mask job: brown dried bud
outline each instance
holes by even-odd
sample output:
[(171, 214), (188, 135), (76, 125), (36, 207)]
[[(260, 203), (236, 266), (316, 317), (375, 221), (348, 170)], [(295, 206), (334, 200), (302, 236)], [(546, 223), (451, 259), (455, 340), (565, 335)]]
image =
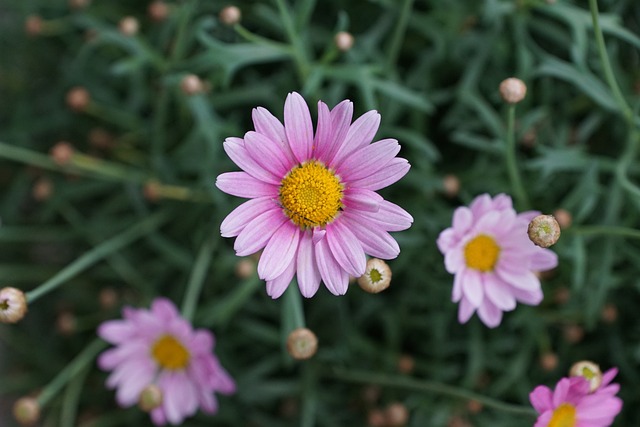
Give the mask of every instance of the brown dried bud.
[(450, 198), (456, 197), (458, 195), (461, 186), (459, 178), (455, 175), (451, 174), (448, 174), (443, 177), (442, 184), (445, 195)]
[(569, 376), (576, 377), (580, 376), (584, 378), (589, 382), (590, 392), (593, 392), (599, 388), (602, 383), (603, 376), (599, 366), (591, 361), (579, 361), (572, 365), (570, 369)]
[(27, 311), (28, 306), (25, 294), (19, 289), (11, 287), (7, 287), (0, 289), (0, 323), (16, 323), (24, 317)]
[(103, 310), (108, 310), (116, 306), (118, 302), (119, 298), (117, 291), (111, 287), (105, 287), (100, 290), (99, 295), (99, 304)]
[(238, 7), (234, 6), (227, 6), (220, 11), (219, 17), (220, 21), (224, 24), (230, 26), (237, 24), (241, 21), (241, 11)]
[(608, 303), (603, 307), (601, 314), (601, 317), (604, 322), (610, 324), (614, 323), (617, 319), (618, 317), (618, 312), (617, 308), (614, 304)]
[(148, 13), (151, 19), (156, 22), (160, 22), (165, 20), (169, 15), (169, 6), (165, 2), (160, 0), (156, 0), (149, 4), (148, 9)]
[(76, 9), (76, 10), (85, 8), (90, 4), (90, 0), (69, 0), (69, 5), (72, 9)]
[(352, 47), (354, 43), (354, 38), (352, 34), (348, 32), (344, 31), (339, 31), (334, 37), (334, 42), (336, 46), (340, 51), (344, 52), (349, 51)]
[(543, 248), (548, 248), (557, 242), (560, 236), (560, 227), (555, 218), (551, 215), (538, 215), (529, 223), (528, 230), (528, 234), (529, 238), (534, 244)]
[(386, 418), (384, 412), (379, 409), (373, 409), (369, 411), (367, 419), (368, 425), (370, 427), (386, 427)]
[(372, 385), (368, 385), (362, 389), (361, 396), (364, 402), (370, 405), (377, 403), (380, 398), (382, 391), (379, 385), (370, 384)]
[(554, 370), (557, 368), (559, 361), (557, 354), (549, 351), (542, 354), (539, 361), (541, 368), (545, 371), (549, 372)]
[(235, 273), (238, 278), (245, 279), (251, 277), (255, 274), (256, 270), (256, 265), (255, 261), (248, 257), (246, 258), (241, 258), (236, 264), (235, 269)]
[(138, 403), (138, 407), (145, 412), (149, 412), (154, 409), (158, 407), (162, 404), (163, 399), (163, 395), (161, 390), (158, 386), (154, 384), (150, 384), (145, 387), (140, 394)]
[(161, 197), (161, 185), (158, 181), (154, 180), (149, 180), (151, 181), (146, 182), (143, 188), (143, 194), (145, 198), (149, 201), (154, 202), (158, 201)]
[(569, 288), (562, 286), (555, 290), (554, 295), (554, 301), (559, 305), (563, 305), (567, 303), (571, 297), (571, 292)]
[(97, 127), (91, 129), (88, 135), (88, 140), (91, 145), (96, 148), (104, 150), (111, 148), (113, 145), (113, 135), (106, 130), (102, 128)]
[(139, 29), (139, 24), (138, 20), (134, 17), (130, 16), (127, 16), (122, 18), (119, 22), (119, 30), (123, 35), (128, 36), (132, 36), (136, 35)]
[(477, 400), (473, 399), (472, 399), (467, 402), (467, 407), (468, 411), (472, 414), (476, 414), (481, 412), (483, 409), (483, 404)]
[(384, 414), (385, 414), (386, 426), (391, 427), (403, 427), (408, 423), (409, 419), (409, 412), (405, 405), (401, 403), (392, 403), (385, 409)]
[(564, 333), (564, 337), (566, 341), (572, 344), (576, 344), (580, 342), (584, 337), (584, 329), (580, 326), (576, 324), (570, 324), (565, 326), (563, 333)]
[(520, 102), (524, 99), (526, 94), (527, 88), (524, 82), (517, 78), (508, 78), (501, 82), (499, 89), (502, 99), (506, 102), (510, 104), (515, 104)]
[(203, 92), (203, 84), (201, 80), (198, 76), (191, 74), (187, 74), (189, 75), (184, 76), (182, 80), (180, 85), (183, 92), (188, 95), (193, 95), (198, 94)]
[(16, 401), (13, 407), (13, 413), (16, 420), (23, 426), (30, 426), (34, 425), (39, 420), (40, 416), (40, 406), (36, 399), (28, 397), (23, 397)]
[(391, 280), (392, 272), (388, 265), (382, 260), (376, 258), (372, 258), (367, 261), (365, 272), (357, 281), (361, 288), (367, 292), (372, 293), (378, 293), (389, 287)]
[(62, 311), (58, 316), (56, 320), (56, 328), (59, 333), (64, 336), (70, 336), (74, 334), (77, 330), (77, 323), (76, 316), (72, 312), (68, 311)]
[(85, 111), (91, 101), (89, 92), (83, 87), (75, 87), (67, 92), (66, 98), (66, 102), (69, 108), (74, 111), (79, 112)]
[(553, 212), (553, 215), (558, 223), (561, 229), (566, 229), (570, 227), (572, 223), (572, 216), (570, 212), (564, 209), (558, 209)]
[(42, 33), (43, 25), (43, 21), (41, 17), (37, 15), (29, 15), (25, 21), (25, 32), (30, 36), (37, 36)]
[(301, 360), (305, 360), (310, 358), (317, 352), (318, 342), (316, 335), (310, 330), (306, 328), (298, 328), (290, 333), (287, 340), (287, 351), (294, 359)]
[(35, 182), (32, 188), (32, 194), (33, 198), (37, 201), (44, 201), (49, 199), (53, 192), (53, 187), (54, 189), (53, 183), (50, 179), (46, 177), (42, 177)]
[(75, 150), (71, 144), (65, 141), (60, 141), (54, 145), (51, 149), (49, 154), (54, 162), (60, 166), (64, 166), (69, 164), (71, 160)]
[(402, 374), (406, 374), (406, 375), (410, 374), (414, 371), (415, 365), (415, 360), (411, 355), (404, 354), (399, 357), (397, 364), (398, 371)]

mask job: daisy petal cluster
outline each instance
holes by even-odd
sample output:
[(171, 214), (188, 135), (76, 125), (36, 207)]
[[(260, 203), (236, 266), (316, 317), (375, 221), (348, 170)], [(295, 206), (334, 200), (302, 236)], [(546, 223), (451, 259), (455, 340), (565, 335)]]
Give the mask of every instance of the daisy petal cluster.
[(360, 277), (365, 273), (366, 254), (383, 259), (391, 259), (398, 256), (401, 248), (388, 232), (406, 230), (414, 220), (404, 209), (383, 199), (376, 191), (395, 183), (407, 173), (410, 167), (407, 160), (396, 157), (401, 147), (395, 139), (385, 139), (372, 143), (380, 122), (380, 115), (375, 111), (368, 111), (352, 123), (353, 103), (345, 100), (330, 110), (325, 103), (319, 101), (317, 126), (314, 132), (310, 111), (304, 99), (298, 93), (289, 93), (284, 106), (284, 125), (264, 108), (253, 109), (254, 131), (247, 132), (243, 138), (227, 138), (223, 145), (226, 153), (243, 171), (219, 174), (216, 183), (218, 188), (228, 194), (249, 199), (229, 214), (220, 226), (223, 237), (236, 237), (234, 248), (238, 256), (246, 256), (263, 249), (258, 266), (259, 277), (267, 282), (267, 292), (273, 299), (281, 296), (295, 275), (302, 295), (313, 297), (322, 281), (332, 294), (341, 295), (347, 292), (349, 276)]
[(538, 386), (530, 394), (530, 402), (539, 415), (533, 427), (609, 427), (622, 409), (622, 400), (616, 396), (619, 390), (619, 385), (611, 382), (617, 373), (617, 369), (613, 368), (603, 374), (602, 383), (595, 391), (591, 392), (588, 380), (581, 376), (562, 378), (557, 384), (553, 391), (545, 386)]
[(513, 310), (518, 302), (533, 305), (539, 304), (543, 298), (540, 281), (533, 272), (549, 270), (557, 266), (557, 257), (554, 252), (535, 246), (528, 238), (527, 232), (529, 221), (540, 213), (534, 211), (524, 212), (519, 214), (513, 209), (511, 197), (502, 193), (492, 198), (486, 193), (475, 198), (469, 207), (460, 207), (455, 210), (451, 227), (440, 233), (437, 242), (438, 247), (445, 257), (445, 267), (448, 272), (455, 275), (452, 294), (452, 302), (459, 302), (458, 320), (462, 323), (467, 322), (475, 311), (488, 327), (495, 327), (500, 324), (503, 312)]
[(181, 317), (172, 302), (163, 298), (153, 300), (150, 310), (125, 307), (123, 311), (123, 319), (104, 322), (98, 329), (98, 336), (115, 346), (101, 354), (98, 360), (99, 368), (112, 372), (106, 381), (109, 388), (116, 389), (116, 400), (121, 407), (128, 407), (137, 404), (144, 390), (153, 385), (160, 389), (162, 395), (161, 404), (150, 411), (151, 418), (156, 425), (179, 424), (187, 417), (194, 415), (199, 408), (208, 413), (216, 413), (217, 403), (214, 392), (229, 394), (235, 392), (235, 384), (213, 353), (214, 337), (209, 331), (201, 329), (194, 330), (190, 323)]

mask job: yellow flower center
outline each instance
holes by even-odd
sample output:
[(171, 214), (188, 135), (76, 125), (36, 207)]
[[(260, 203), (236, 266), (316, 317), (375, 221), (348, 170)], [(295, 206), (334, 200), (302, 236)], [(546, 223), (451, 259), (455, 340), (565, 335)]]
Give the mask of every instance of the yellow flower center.
[(190, 360), (190, 354), (186, 348), (176, 339), (170, 335), (164, 335), (154, 343), (152, 350), (152, 356), (162, 368), (172, 370), (184, 369), (188, 364)]
[(369, 273), (370, 280), (374, 283), (376, 283), (382, 280), (382, 276), (381, 272), (374, 268)]
[(279, 199), (285, 213), (294, 223), (303, 228), (308, 228), (326, 225), (334, 220), (342, 207), (343, 187), (338, 177), (321, 163), (316, 161), (311, 161), (295, 167), (283, 178), (279, 190)]
[(596, 373), (587, 367), (583, 367), (582, 372), (582, 376), (586, 378), (587, 380), (591, 381), (596, 375)]
[(487, 235), (480, 234), (466, 244), (464, 251), (465, 260), (468, 267), (484, 272), (491, 271), (493, 270), (498, 259), (501, 249), (493, 238)]
[(547, 427), (574, 427), (577, 425), (576, 416), (576, 408), (572, 405), (568, 403), (563, 403), (554, 410), (553, 415)]

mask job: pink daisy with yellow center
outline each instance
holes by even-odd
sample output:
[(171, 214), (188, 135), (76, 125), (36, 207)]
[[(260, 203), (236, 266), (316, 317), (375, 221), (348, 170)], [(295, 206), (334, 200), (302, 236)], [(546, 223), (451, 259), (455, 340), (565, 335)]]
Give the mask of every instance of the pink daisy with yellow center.
[(284, 108), (284, 125), (264, 108), (253, 109), (254, 130), (245, 134), (244, 138), (227, 138), (224, 144), (225, 152), (243, 171), (219, 174), (216, 183), (218, 188), (229, 194), (250, 199), (231, 212), (220, 226), (223, 237), (236, 237), (234, 247), (238, 256), (246, 256), (263, 249), (258, 266), (259, 277), (267, 282), (267, 292), (273, 299), (281, 296), (295, 275), (302, 295), (309, 298), (316, 293), (322, 280), (332, 294), (341, 295), (347, 292), (349, 276), (358, 277), (365, 273), (366, 255), (389, 260), (398, 256), (400, 248), (389, 232), (406, 230), (414, 220), (404, 209), (383, 199), (376, 191), (392, 184), (404, 176), (411, 167), (406, 159), (396, 157), (401, 147), (395, 139), (386, 139), (371, 143), (380, 123), (380, 115), (375, 111), (367, 112), (352, 123), (353, 107), (351, 101), (343, 101), (331, 110), (322, 102), (318, 102), (318, 119), (315, 134), (309, 109), (303, 98), (295, 92), (288, 95)]

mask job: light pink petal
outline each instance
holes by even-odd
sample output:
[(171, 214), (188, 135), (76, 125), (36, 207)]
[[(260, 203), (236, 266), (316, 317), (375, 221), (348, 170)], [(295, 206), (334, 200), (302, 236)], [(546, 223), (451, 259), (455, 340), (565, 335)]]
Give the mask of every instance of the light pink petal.
[(296, 260), (294, 256), (291, 260), (289, 264), (281, 275), (272, 280), (266, 281), (266, 287), (267, 293), (272, 299), (276, 299), (280, 297), (288, 287), (292, 280), (296, 271)]
[(462, 284), (462, 280), (464, 276), (464, 269), (461, 271), (457, 272), (454, 276), (454, 280), (452, 292), (452, 301), (454, 302), (458, 302), (462, 299), (463, 295)]
[(252, 116), (255, 130), (264, 135), (273, 141), (278, 143), (284, 153), (285, 153), (287, 161), (291, 164), (295, 163), (296, 160), (287, 142), (285, 130), (281, 122), (267, 110), (263, 107), (259, 107), (255, 109), (254, 108)]
[(556, 253), (550, 250), (546, 249), (539, 249), (541, 250), (536, 250), (531, 260), (530, 268), (535, 271), (546, 271), (557, 267), (558, 263), (558, 258)]
[(298, 162), (302, 163), (310, 158), (313, 144), (313, 128), (309, 109), (304, 99), (297, 92), (291, 92), (287, 97), (285, 102), (284, 111), (285, 132), (290, 146), (293, 153)]
[(203, 329), (200, 329), (193, 331), (193, 337), (189, 345), (192, 351), (196, 353), (202, 353), (207, 354), (211, 352), (214, 346), (215, 342), (214, 336), (209, 330)]
[(615, 378), (618, 373), (618, 369), (614, 367), (606, 371), (603, 375), (601, 386), (600, 385), (601, 388), (606, 386)]
[(482, 273), (469, 268), (464, 270), (464, 276), (461, 278), (462, 288), (465, 297), (473, 307), (478, 308), (483, 303), (484, 295), (484, 287)]
[(464, 297), (460, 300), (458, 314), (458, 319), (459, 323), (463, 324), (468, 321), (475, 311), (475, 307)]
[(534, 291), (540, 289), (540, 282), (533, 272), (527, 270), (516, 273), (504, 268), (498, 267), (495, 271), (501, 279), (511, 286), (528, 291)]
[(491, 209), (493, 203), (491, 197), (486, 193), (476, 197), (472, 202), (470, 206), (474, 218), (479, 219), (485, 213)]
[(130, 359), (140, 355), (146, 355), (148, 352), (148, 346), (138, 340), (132, 340), (131, 342), (111, 348), (100, 354), (97, 361), (99, 367), (103, 370), (112, 370), (122, 363)]
[(333, 130), (331, 117), (331, 113), (327, 105), (323, 101), (318, 101), (318, 117), (316, 131), (314, 138), (314, 143), (312, 153), (312, 157), (320, 156), (325, 152), (328, 145), (330, 145), (333, 137)]
[(470, 229), (473, 222), (473, 216), (470, 209), (464, 206), (455, 209), (453, 216), (452, 223), (452, 227), (457, 235), (461, 235), (466, 232)]
[(160, 426), (165, 425), (167, 421), (162, 406), (159, 406), (151, 411), (150, 413), (152, 421), (155, 425)]
[(554, 407), (558, 407), (562, 403), (567, 401), (567, 397), (570, 390), (571, 381), (567, 378), (562, 378), (557, 384), (553, 393), (552, 402)]
[(345, 272), (334, 258), (328, 245), (327, 238), (319, 240), (315, 245), (314, 248), (316, 256), (316, 262), (323, 281), (328, 290), (335, 295), (343, 295), (347, 292), (349, 275), (346, 271)]
[(186, 392), (183, 381), (180, 380), (178, 374), (168, 371), (164, 371), (160, 376), (158, 380), (158, 385), (161, 389), (163, 393), (163, 400), (162, 404), (167, 420), (174, 425), (180, 424), (184, 417), (180, 396)]
[(509, 311), (514, 309), (516, 305), (516, 300), (511, 291), (510, 287), (497, 277), (493, 276), (485, 288), (485, 293), (490, 301), (503, 311)]
[(350, 230), (338, 221), (327, 226), (327, 232), (326, 239), (333, 255), (336, 260), (345, 271), (354, 277), (358, 277), (364, 274), (366, 266), (366, 257), (363, 248), (359, 241)]
[(342, 144), (350, 127), (353, 114), (353, 105), (349, 100), (344, 100), (332, 109), (330, 116), (332, 133), (330, 139), (326, 141), (322, 141), (318, 140), (318, 145), (316, 155), (316, 157), (328, 165), (330, 164), (337, 151)]
[(156, 371), (155, 364), (149, 360), (145, 363), (137, 363), (135, 369), (131, 369), (119, 385), (116, 395), (116, 400), (120, 406), (125, 407), (131, 406), (138, 402), (140, 394), (145, 387), (153, 382)]
[(553, 408), (552, 398), (553, 394), (549, 388), (545, 386), (537, 386), (529, 395), (530, 402), (534, 408), (538, 413), (542, 413)]
[(301, 237), (297, 255), (297, 279), (299, 288), (301, 293), (304, 297), (309, 298), (315, 295), (319, 288), (321, 277), (320, 273), (316, 264), (315, 250), (313, 245), (312, 236), (310, 231), (305, 231)]
[(363, 188), (375, 191), (386, 187), (400, 180), (410, 169), (410, 165), (406, 159), (400, 158), (399, 157), (392, 160), (383, 168), (375, 174), (367, 177), (350, 182), (350, 186)]
[(341, 177), (346, 181), (352, 181), (357, 179), (364, 178), (376, 173), (392, 160), (400, 152), (400, 146), (396, 139), (386, 139), (367, 145), (345, 158), (341, 164), (333, 163), (333, 166)]
[[(245, 148), (254, 161), (260, 165), (264, 169), (270, 172), (273, 176), (283, 178), (292, 167), (294, 165), (288, 161), (280, 145), (261, 134), (256, 132), (251, 131), (246, 133), (244, 138), (245, 142)], [(279, 181), (275, 184), (279, 185)]]
[(112, 344), (118, 344), (126, 341), (136, 334), (135, 325), (131, 322), (123, 320), (111, 320), (105, 322), (100, 325), (97, 331), (98, 336), (104, 340)]
[(248, 198), (262, 197), (266, 196), (278, 198), (278, 186), (261, 181), (244, 172), (227, 172), (218, 176), (216, 180), (216, 186), (222, 191), (228, 194), (239, 197)]
[(154, 300), (151, 305), (151, 311), (158, 319), (163, 321), (168, 322), (174, 319), (179, 318), (179, 314), (174, 304), (167, 298), (159, 297)]
[(272, 210), (263, 213), (252, 220), (242, 231), (238, 236), (234, 244), (234, 248), (238, 256), (246, 256), (254, 253), (266, 246), (269, 240), (278, 228), (284, 223), (289, 220), (280, 210)]
[[(535, 425), (534, 423), (534, 427), (548, 427), (548, 426), (553, 415), (553, 412), (550, 410), (543, 414), (537, 419)], [(588, 427), (586, 426), (575, 426), (578, 427)]]
[(256, 217), (268, 211), (281, 209), (275, 199), (271, 197), (259, 197), (247, 201), (240, 205), (230, 213), (227, 216), (223, 221), (220, 227), (222, 237), (235, 237)]
[(540, 215), (540, 211), (526, 211), (518, 214), (518, 219), (522, 220), (523, 222), (527, 224), (534, 218), (539, 215)]
[(603, 399), (599, 394), (591, 394), (583, 398), (577, 407), (581, 419), (593, 421), (598, 420), (611, 420), (622, 410), (622, 402), (619, 398), (607, 396)]
[(459, 240), (453, 228), (447, 228), (439, 234), (436, 242), (439, 250), (443, 255), (449, 251), (457, 244)]
[(299, 238), (301, 231), (297, 226), (290, 222), (284, 222), (273, 235), (266, 246), (260, 258), (257, 269), (259, 277), (264, 280), (272, 280), (281, 275), (294, 258), (298, 247)]
[[(380, 228), (386, 231), (400, 231), (408, 229), (411, 225), (413, 221), (412, 216), (402, 208), (386, 200), (382, 200), (379, 205), (379, 210), (376, 212), (371, 212), (361, 211), (354, 213), (353, 217), (359, 216), (366, 219), (367, 222), (373, 222), (377, 228)], [(349, 212), (345, 211), (346, 216), (350, 214)]]
[(493, 206), (493, 209), (502, 211), (513, 210), (513, 206), (511, 197), (503, 193), (500, 193), (494, 197), (492, 202)]
[(445, 267), (448, 272), (452, 274), (457, 272), (465, 266), (465, 262), (463, 252), (463, 248), (459, 246), (448, 251), (445, 255)]
[(361, 211), (378, 212), (380, 208), (380, 203), (384, 200), (381, 196), (370, 190), (354, 188), (356, 189), (349, 189), (344, 193), (343, 202), (346, 209), (353, 209)]
[(234, 163), (240, 167), (244, 171), (255, 178), (266, 183), (277, 185), (279, 184), (282, 177), (275, 175), (268, 170), (264, 168), (253, 159), (246, 148), (244, 140), (240, 138), (231, 137), (226, 139), (223, 145), (224, 150)]
[(502, 319), (502, 311), (497, 307), (488, 299), (484, 299), (483, 303), (479, 306), (477, 311), (478, 315), (485, 325), (490, 328), (494, 328), (498, 326)]
[(375, 110), (371, 110), (359, 117), (350, 127), (344, 141), (338, 150), (332, 162), (332, 166), (341, 164), (346, 158), (357, 150), (371, 143), (378, 129), (380, 122), (380, 116)]
[(476, 223), (474, 229), (480, 232), (485, 232), (490, 231), (486, 234), (493, 234), (489, 232), (497, 227), (499, 230), (500, 221), (502, 216), (500, 212), (496, 211), (489, 211), (482, 215), (482, 216)]
[(532, 291), (528, 291), (520, 289), (515, 287), (511, 287), (511, 294), (515, 297), (517, 301), (528, 305), (537, 306), (544, 299), (543, 293), (541, 289), (537, 289)]
[(360, 242), (366, 254), (383, 259), (392, 259), (397, 257), (400, 252), (400, 247), (394, 238), (388, 233), (383, 230), (377, 229), (365, 218), (358, 218), (358, 216), (344, 215), (340, 218)]

